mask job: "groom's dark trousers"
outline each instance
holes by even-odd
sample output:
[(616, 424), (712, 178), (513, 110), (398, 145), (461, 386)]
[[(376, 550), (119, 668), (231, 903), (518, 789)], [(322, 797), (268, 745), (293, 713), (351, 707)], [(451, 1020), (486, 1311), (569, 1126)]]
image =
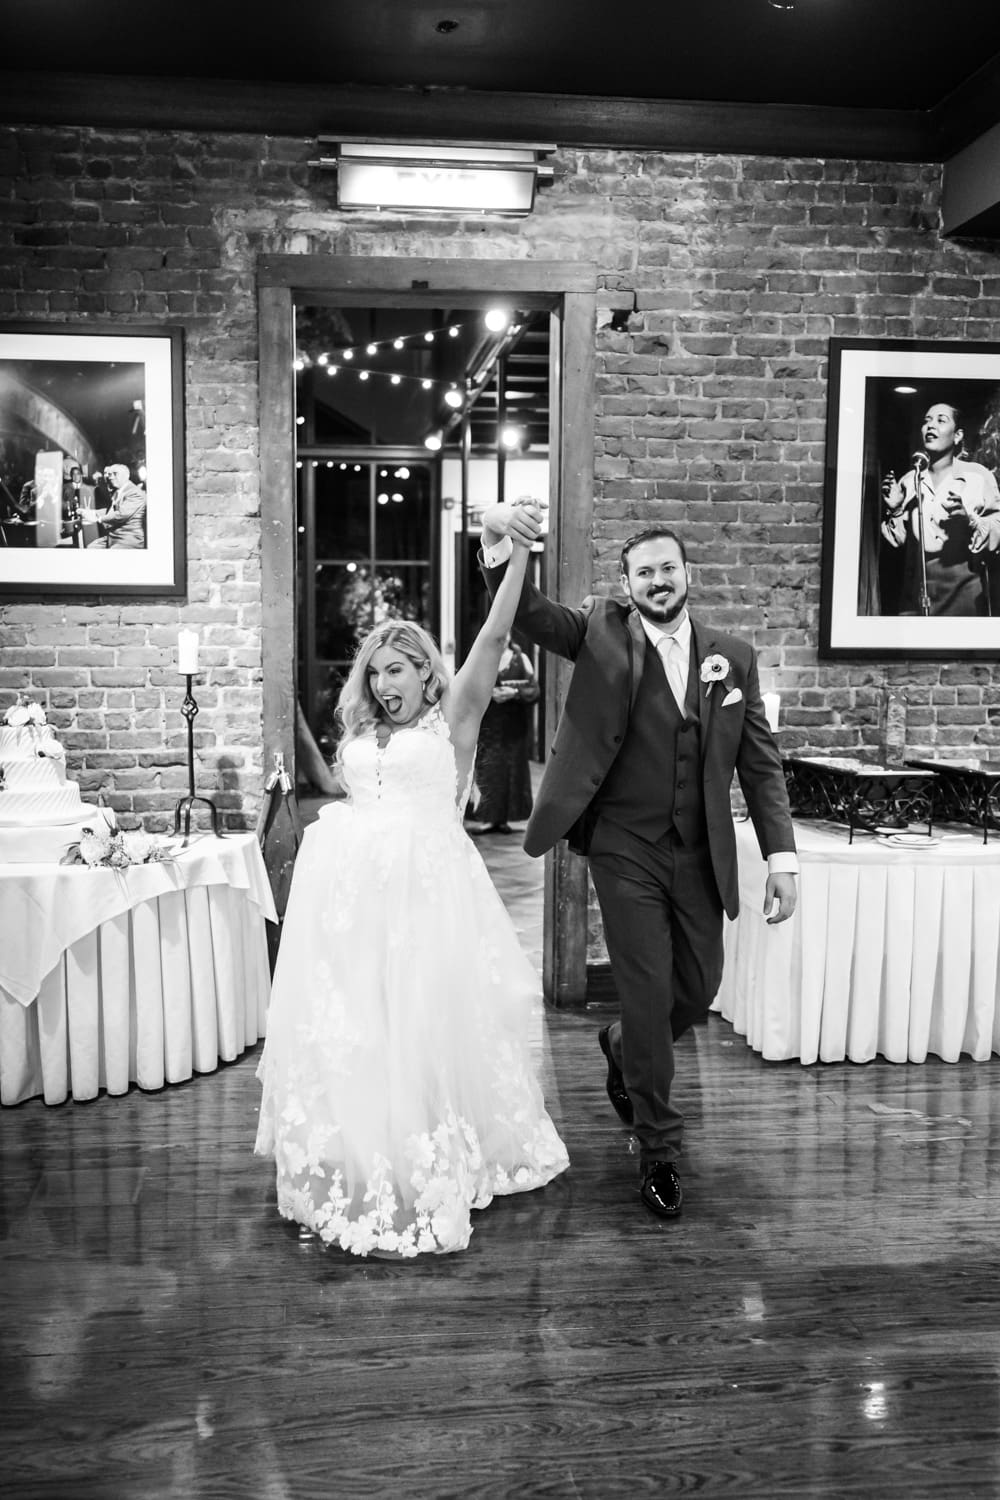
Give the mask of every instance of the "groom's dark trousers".
[(677, 706), (654, 651), (646, 654), (627, 733), (617, 758), (592, 807), (588, 857), (621, 1010), (621, 1024), (611, 1027), (611, 1046), (631, 1099), (642, 1161), (678, 1159), (684, 1119), (669, 1098), (674, 1069), (674, 1040), (707, 1013), (721, 981), (723, 956), (723, 910), (709, 854), (700, 769), (701, 749), (698, 709), (699, 674), (693, 660), (689, 672), (685, 719)]

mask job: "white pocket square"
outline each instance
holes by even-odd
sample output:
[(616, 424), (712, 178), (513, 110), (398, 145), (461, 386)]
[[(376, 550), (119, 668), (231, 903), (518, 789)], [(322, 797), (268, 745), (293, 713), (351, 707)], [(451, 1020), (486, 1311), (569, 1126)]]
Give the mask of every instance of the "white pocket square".
[(743, 696), (742, 691), (738, 688), (733, 688), (724, 698), (721, 707), (729, 706), (742, 700)]

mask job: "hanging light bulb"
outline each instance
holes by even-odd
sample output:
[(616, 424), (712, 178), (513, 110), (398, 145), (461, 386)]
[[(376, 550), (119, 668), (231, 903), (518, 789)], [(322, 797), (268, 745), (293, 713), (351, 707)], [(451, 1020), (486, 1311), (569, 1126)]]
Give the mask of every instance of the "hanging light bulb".
[(429, 330), (424, 335), (424, 340), (429, 343), (432, 343), (434, 340), (434, 332)]
[(366, 353), (370, 356), (375, 355), (378, 351), (378, 347), (376, 343), (369, 343), (366, 348)]
[(394, 503), (401, 503), (404, 499), (403, 493), (397, 491), (392, 493), (391, 498)]
[(503, 428), (501, 435), (501, 442), (504, 447), (508, 449), (515, 449), (519, 447), (523, 440), (523, 430), (519, 427), (510, 425)]
[(443, 435), (439, 429), (428, 434), (424, 440), (424, 446), (429, 450), (433, 452), (439, 451), (443, 444)]
[(376, 499), (378, 504), (383, 505), (387, 504), (389, 499), (388, 493), (383, 492), (377, 493)]
[(363, 370), (359, 372), (359, 378), (362, 382), (367, 381), (370, 377), (368, 371)]
[(403, 466), (395, 470), (393, 477), (402, 480), (409, 478), (410, 472), (407, 467)]
[(484, 322), (487, 329), (492, 332), (502, 332), (506, 330), (511, 320), (506, 309), (498, 307), (487, 311), (484, 318)]
[(325, 367), (329, 361), (329, 355), (324, 352), (319, 355), (317, 359), (317, 364), (321, 367)]
[(326, 369), (327, 375), (331, 377), (337, 375), (339, 367), (334, 364), (329, 364)]
[(426, 390), (430, 390), (432, 387), (432, 381), (428, 379), (423, 379), (421, 382), (422, 389)]
[(398, 374), (393, 374), (391, 377), (391, 385), (399, 385), (401, 382), (401, 376)]
[(351, 349), (344, 349), (343, 352), (343, 358), (348, 361), (352, 360), (354, 356), (354, 351)]
[(453, 338), (458, 337), (460, 330), (459, 325), (451, 325), (448, 330), (449, 336)]
[(460, 409), (463, 404), (463, 397), (460, 391), (454, 385), (444, 394), (444, 400), (447, 405), (454, 410)]
[(401, 338), (396, 338), (393, 342), (393, 349), (399, 350), (403, 349), (404, 345), (404, 340)]

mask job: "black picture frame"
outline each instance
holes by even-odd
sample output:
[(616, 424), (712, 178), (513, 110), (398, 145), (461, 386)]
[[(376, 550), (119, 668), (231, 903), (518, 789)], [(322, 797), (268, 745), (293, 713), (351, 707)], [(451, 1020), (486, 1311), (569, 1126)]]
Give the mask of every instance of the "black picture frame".
[[(1000, 518), (989, 524), (1000, 461), (1000, 343), (909, 340), (832, 339), (830, 343), (822, 540), (819, 657), (830, 659), (1000, 659)], [(928, 529), (922, 561), (916, 531), (926, 523), (914, 504), (924, 415), (934, 404), (960, 409), (964, 477), (946, 487), (945, 497), (958, 513), (944, 516), (945, 532), (935, 532), (940, 550), (932, 556), (926, 548), (936, 544)], [(895, 545), (881, 529), (892, 517), (883, 494), (883, 483), (903, 506), (892, 529)], [(990, 536), (980, 555), (970, 552), (965, 540), (979, 524)], [(969, 496), (970, 515), (957, 506), (962, 494)], [(930, 556), (931, 580), (925, 579)]]
[[(186, 593), (186, 502), (184, 424), (184, 334), (177, 326), (0, 322), (0, 598), (75, 596), (180, 596)], [(115, 490), (113, 467), (129, 473)]]

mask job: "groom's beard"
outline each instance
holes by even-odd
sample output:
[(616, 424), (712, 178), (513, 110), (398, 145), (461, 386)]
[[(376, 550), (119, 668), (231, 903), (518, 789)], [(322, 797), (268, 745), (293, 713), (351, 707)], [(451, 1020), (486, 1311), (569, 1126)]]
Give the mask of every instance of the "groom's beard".
[(640, 602), (633, 600), (638, 613), (653, 624), (661, 627), (674, 621), (687, 606), (688, 590), (686, 586), (680, 594), (674, 591), (660, 601), (647, 599)]

